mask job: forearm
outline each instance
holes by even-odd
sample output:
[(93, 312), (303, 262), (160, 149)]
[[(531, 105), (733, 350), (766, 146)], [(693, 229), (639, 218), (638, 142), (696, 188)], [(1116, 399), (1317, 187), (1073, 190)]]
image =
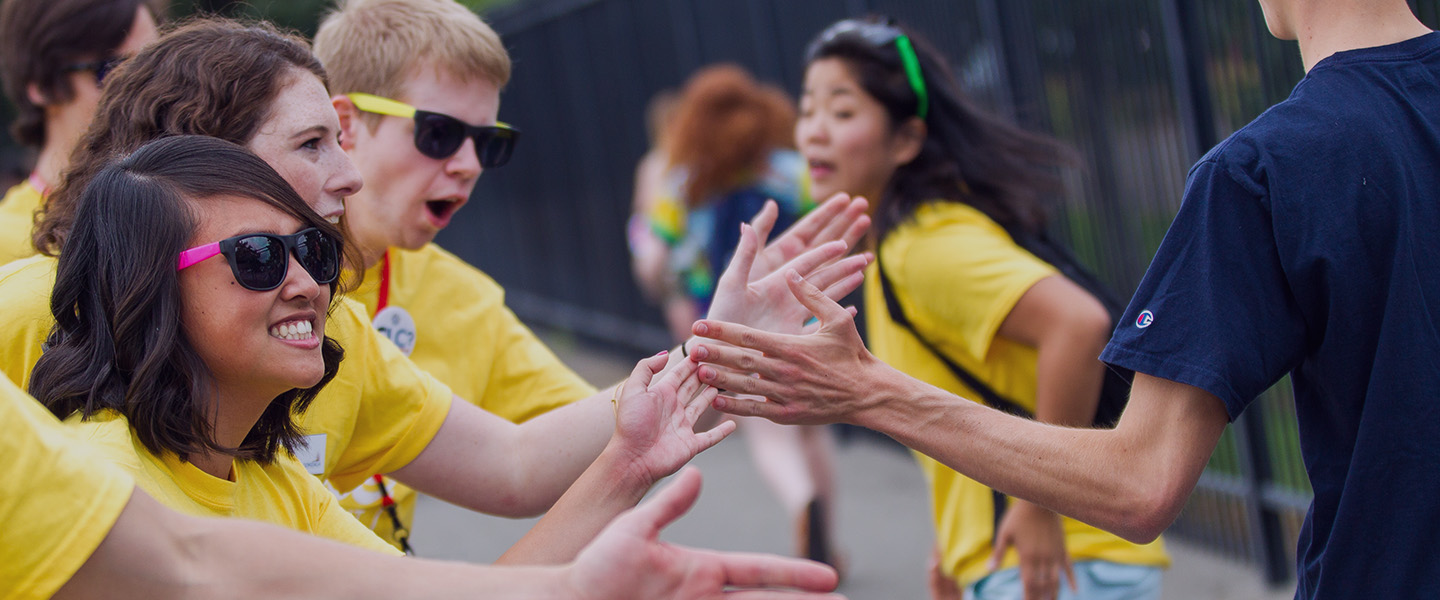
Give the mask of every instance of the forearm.
[(512, 462), (510, 488), (524, 492), (528, 497), (527, 507), (537, 514), (547, 511), (562, 497), (593, 464), (610, 442), (615, 429), (614, 410), (611, 400), (615, 390), (613, 385), (577, 402), (548, 412), (520, 425), (516, 438), (509, 443), (508, 460)]
[(574, 560), (579, 551), (617, 515), (635, 506), (654, 482), (634, 468), (634, 462), (620, 456), (612, 447), (603, 452), (526, 535), (510, 548), (497, 560), (497, 564), (561, 564)]
[(614, 429), (614, 418), (607, 391), (547, 413), (518, 426), (457, 398), (436, 436), (411, 463), (389, 475), (419, 491), (472, 510), (505, 517), (532, 517), (547, 511), (602, 450)]
[(554, 597), (555, 569), (490, 567), (387, 556), (267, 524), (242, 520), (203, 519), (174, 513), (137, 490), (104, 541), (55, 597), (60, 599), (113, 598), (157, 599), (206, 598), (337, 599), (415, 597), (437, 598), (508, 597), (521, 598)]
[(1178, 406), (1169, 406), (1158, 388), (1143, 389), (1137, 380), (1135, 393), (1156, 395), (1141, 414), (1134, 414), (1135, 402), (1115, 430), (1074, 429), (1014, 417), (963, 399), (893, 371), (871, 379), (874, 401), (853, 420), (857, 424), (875, 429), (994, 489), (1041, 505), (1137, 542), (1148, 541), (1158, 535), (1180, 510), (1226, 422), (1220, 402), (1193, 405), (1207, 414), (1189, 414)]

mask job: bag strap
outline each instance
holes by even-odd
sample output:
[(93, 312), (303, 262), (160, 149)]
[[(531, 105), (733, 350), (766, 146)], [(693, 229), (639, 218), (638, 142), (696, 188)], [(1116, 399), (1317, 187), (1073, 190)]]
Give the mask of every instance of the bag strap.
[[(880, 282), (888, 313), (892, 322), (905, 329), (930, 352), (944, 362), (951, 372), (972, 390), (979, 394), (985, 404), (1000, 411), (1025, 418), (1034, 418), (1032, 414), (1018, 404), (1004, 397), (967, 370), (952, 360), (914, 327), (904, 312), (894, 291), (893, 286), (884, 269), (877, 243), (875, 252), (877, 270), (880, 276)], [(997, 490), (991, 489), (992, 505), (992, 540), (998, 535), (1000, 524), (1008, 508), (1008, 497)]]
[(877, 245), (876, 254), (876, 262), (883, 294), (891, 321), (910, 332), (914, 338), (933, 354), (945, 363), (951, 372), (967, 386), (978, 394), (986, 405), (1010, 414), (1032, 419), (1034, 415), (1015, 402), (1004, 397), (966, 369), (952, 360), (914, 327), (913, 323), (908, 319), (894, 291), (893, 286), (886, 272)]

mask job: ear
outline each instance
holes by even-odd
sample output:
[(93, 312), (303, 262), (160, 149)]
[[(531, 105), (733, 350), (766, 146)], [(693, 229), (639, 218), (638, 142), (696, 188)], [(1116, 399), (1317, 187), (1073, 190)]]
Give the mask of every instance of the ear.
[(48, 104), (48, 100), (41, 91), (37, 83), (26, 83), (25, 89), (26, 99), (32, 104), (36, 106), (44, 106)]
[(921, 150), (927, 135), (927, 128), (923, 120), (918, 117), (911, 117), (897, 127), (892, 137), (890, 152), (892, 165), (896, 167), (909, 163), (917, 157)]
[(332, 98), (332, 104), (338, 116), (341, 134), (341, 146), (343, 150), (350, 151), (354, 149), (362, 122), (361, 113), (350, 98), (344, 95), (337, 95)]

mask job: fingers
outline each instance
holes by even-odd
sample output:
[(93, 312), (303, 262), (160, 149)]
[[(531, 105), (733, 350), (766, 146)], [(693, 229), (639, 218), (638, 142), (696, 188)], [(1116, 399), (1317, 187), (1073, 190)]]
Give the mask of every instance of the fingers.
[[(696, 368), (696, 362), (688, 360), (682, 360), (671, 366), (666, 373), (646, 389), (660, 393), (673, 393), (678, 396), (681, 388), (688, 379), (694, 379), (692, 375)], [(695, 382), (695, 387), (698, 388), (699, 382)], [(694, 390), (692, 387), (692, 395)]]
[(693, 467), (685, 467), (673, 478), (672, 482), (657, 492), (649, 499), (641, 503), (624, 518), (637, 520), (643, 529), (641, 533), (646, 537), (652, 539), (658, 535), (659, 531), (680, 517), (692, 507), (700, 491), (701, 479), (699, 470)]
[(862, 198), (853, 198), (844, 206), (842, 214), (830, 220), (826, 225), (815, 237), (811, 244), (836, 240), (842, 240), (847, 242), (847, 246), (851, 247), (863, 237), (869, 226), (870, 218), (865, 214), (869, 204)]
[[(760, 587), (785, 588), (810, 592), (828, 592), (834, 590), (838, 584), (838, 576), (834, 569), (821, 563), (801, 559), (759, 554), (686, 549), (696, 554), (699, 560), (718, 564), (722, 567), (726, 585), (743, 588), (756, 588)], [(778, 596), (786, 599), (795, 596)]]
[[(826, 296), (823, 292), (803, 279), (797, 272), (792, 270), (787, 272), (786, 279), (792, 293), (804, 306), (824, 324), (847, 318), (849, 314), (835, 301)], [(753, 347), (769, 354), (770, 350), (744, 344), (736, 344), (746, 347)], [(759, 339), (756, 334), (747, 332), (748, 337)], [(696, 326), (707, 323), (709, 321), (700, 321)], [(732, 340), (722, 340), (735, 344)]]
[[(741, 377), (748, 378), (750, 374), (757, 374), (761, 377), (774, 380), (780, 379), (770, 360), (759, 352), (733, 346), (708, 343), (697, 344), (691, 355), (696, 362), (712, 363), (739, 373)], [(720, 386), (726, 391), (743, 391), (736, 388)]]
[(691, 399), (684, 409), (684, 423), (693, 426), (710, 405), (718, 393), (718, 389), (709, 386), (702, 390)]
[(657, 355), (640, 360), (632, 371), (627, 383), (640, 390), (647, 389), (654, 376), (665, 368), (668, 358), (668, 351), (663, 351)]
[(770, 199), (765, 202), (761, 210), (751, 219), (750, 224), (754, 231), (759, 241), (759, 246), (763, 246), (766, 239), (768, 239), (778, 218), (778, 206), (774, 200)]
[(1006, 551), (1010, 545), (1010, 540), (1009, 536), (1002, 533), (995, 538), (992, 552), (986, 563), (986, 568), (987, 572), (993, 572), (999, 569)]
[[(714, 446), (734, 432), (738, 425), (734, 420), (726, 420), (712, 429), (705, 431), (696, 433), (695, 438), (702, 445), (696, 452), (697, 454)], [(714, 389), (712, 388), (708, 392), (711, 399), (715, 398)], [(707, 405), (701, 404), (702, 408)]]
[(813, 248), (803, 253), (792, 260), (781, 269), (791, 269), (807, 276), (824, 264), (844, 254), (847, 248), (842, 242), (832, 241)]
[(698, 365), (687, 370), (689, 374), (679, 383), (675, 396), (680, 402), (682, 407), (688, 406), (700, 392), (700, 388), (704, 385), (695, 375), (694, 370)]
[(757, 239), (756, 231), (748, 224), (742, 224), (740, 239), (729, 264), (717, 282), (717, 289), (726, 289), (747, 284), (760, 245)]
[[(807, 281), (818, 288), (826, 290), (826, 295), (837, 301), (855, 288), (849, 288), (838, 296), (831, 294), (830, 289), (835, 284), (853, 275), (862, 275), (858, 281), (863, 282), (863, 271), (873, 259), (873, 255), (865, 253), (840, 260), (832, 264), (820, 268), (807, 276)], [(854, 285), (858, 288), (858, 282)]]
[(791, 237), (800, 238), (808, 247), (810, 240), (816, 239), (818, 235), (840, 215), (845, 212), (851, 203), (848, 195), (842, 192), (836, 194), (800, 219), (788, 229), (783, 237)]
[(1068, 586), (1072, 592), (1078, 592), (1078, 585), (1073, 567), (1073, 563), (1069, 556), (1067, 555), (1061, 564), (1065, 575), (1068, 582)]
[(782, 407), (776, 403), (755, 400), (726, 395), (718, 395), (711, 404), (719, 411), (738, 416), (765, 418), (774, 422), (784, 424), (791, 424)]
[[(712, 339), (732, 345), (758, 350), (767, 354), (778, 354), (783, 346), (785, 338), (789, 337), (782, 334), (775, 334), (755, 329), (739, 324), (703, 319), (692, 325), (692, 333), (700, 337)], [(791, 283), (792, 293), (796, 286)]]

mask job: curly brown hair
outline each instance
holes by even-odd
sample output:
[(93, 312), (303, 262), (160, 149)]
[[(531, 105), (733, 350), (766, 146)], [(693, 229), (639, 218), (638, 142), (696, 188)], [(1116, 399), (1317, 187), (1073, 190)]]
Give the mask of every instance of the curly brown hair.
[(772, 150), (793, 147), (792, 135), (796, 120), (795, 103), (778, 87), (757, 83), (741, 66), (722, 64), (704, 68), (691, 77), (685, 86), (665, 141), (671, 166), (688, 169), (688, 183), (684, 191), (687, 206), (694, 207), (705, 203), (712, 195), (742, 183), (747, 176), (759, 170)]

